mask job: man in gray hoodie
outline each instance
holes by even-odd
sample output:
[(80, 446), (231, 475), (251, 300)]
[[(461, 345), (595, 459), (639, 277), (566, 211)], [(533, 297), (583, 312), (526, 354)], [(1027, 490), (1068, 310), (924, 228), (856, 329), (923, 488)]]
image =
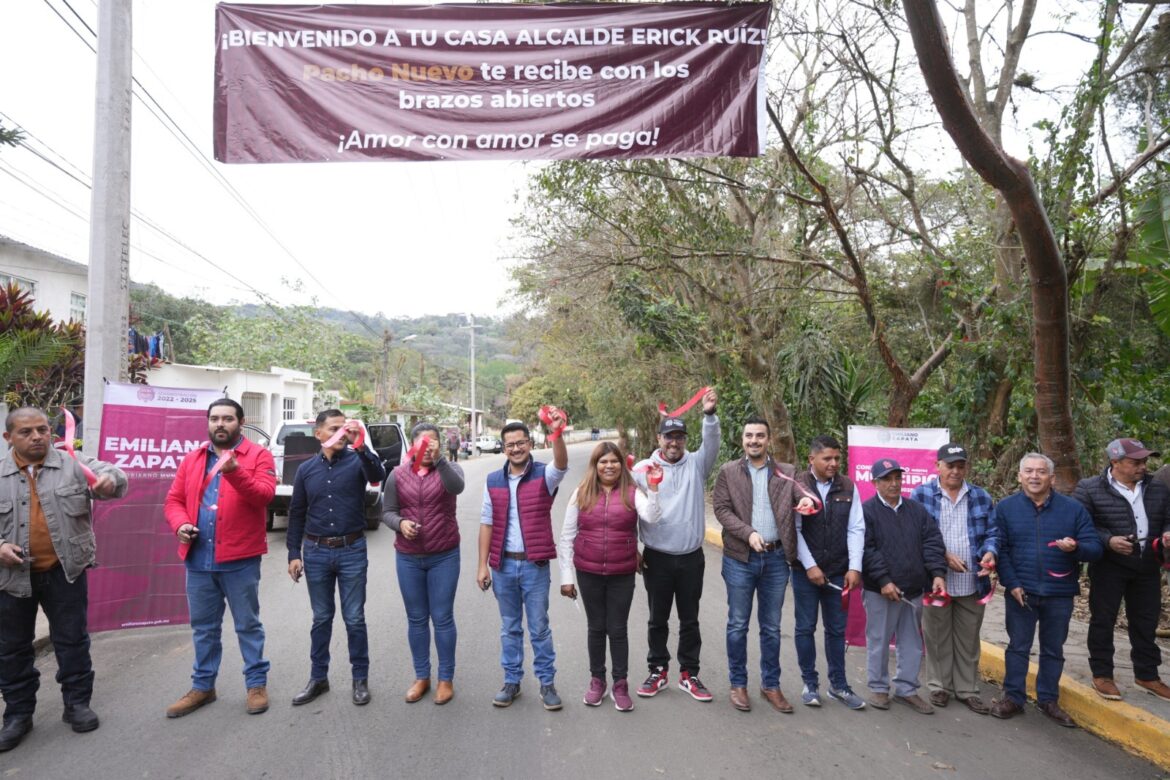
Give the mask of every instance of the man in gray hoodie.
[[(643, 572), (649, 607), (648, 636), (648, 663), (650, 675), (637, 691), (638, 696), (651, 697), (667, 685), (669, 620), (672, 604), (677, 604), (679, 634), (677, 655), (680, 668), (679, 687), (699, 701), (711, 701), (712, 695), (698, 678), (701, 638), (698, 618), (705, 563), (702, 547), (705, 531), (705, 483), (717, 460), (720, 442), (720, 425), (716, 412), (717, 394), (709, 389), (702, 399), (703, 416), (701, 448), (694, 452), (687, 452), (687, 428), (682, 418), (666, 417), (660, 424), (657, 450), (638, 466), (653, 462), (662, 466), (664, 477), (657, 489), (662, 519), (653, 525), (640, 522), (640, 535), (643, 542)], [(645, 474), (635, 466), (636, 480), (645, 489)]]

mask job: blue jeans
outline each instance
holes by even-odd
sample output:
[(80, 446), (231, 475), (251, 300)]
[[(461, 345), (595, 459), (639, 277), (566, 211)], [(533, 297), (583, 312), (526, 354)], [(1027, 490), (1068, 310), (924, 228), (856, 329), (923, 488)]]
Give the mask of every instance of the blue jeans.
[[(841, 592), (826, 585), (817, 587), (810, 582), (803, 569), (793, 573), (792, 580), (795, 614), (795, 645), (803, 682), (810, 686), (818, 686), (819, 680), (816, 664), (815, 633), (819, 611), (824, 623), (823, 642), (830, 686), (835, 690), (849, 688), (845, 670), (845, 635), (847, 615), (841, 604)], [(826, 578), (838, 587), (843, 587), (844, 575)]]
[(20, 598), (0, 591), (0, 689), (6, 706), (4, 716), (5, 721), (34, 714), (40, 674), (35, 665), (34, 639), (38, 605), (48, 617), (50, 634), (58, 666), (57, 677), (65, 706), (89, 704), (95, 680), (90, 655), (90, 638), (87, 631), (87, 574), (83, 571), (73, 583), (67, 582), (62, 565), (58, 565), (45, 572), (30, 574), (32, 596)]
[(195, 653), (192, 687), (203, 692), (214, 688), (222, 654), (221, 636), (225, 604), (230, 608), (243, 662), (245, 682), (248, 688), (265, 686), (270, 663), (263, 657), (265, 635), (259, 616), (258, 591), (261, 571), (260, 560), (259, 555), (240, 568), (226, 571), (209, 571), (187, 570), (186, 586)]
[(1010, 641), (1005, 656), (1004, 694), (1010, 699), (1021, 706), (1026, 702), (1026, 681), (1030, 655), (1038, 624), (1040, 645), (1039, 669), (1036, 679), (1037, 703), (1057, 702), (1059, 695), (1059, 682), (1064, 665), (1063, 646), (1066, 640), (1073, 607), (1072, 596), (1048, 597), (1025, 594), (1025, 606), (1020, 606), (1009, 593), (1005, 593), (1005, 622)]
[(426, 555), (414, 555), (396, 552), (397, 577), (408, 620), (408, 643), (411, 651), (416, 679), (429, 679), (431, 675), (431, 624), (434, 624), (434, 637), (439, 663), (438, 680), (452, 681), (454, 676), (457, 634), (453, 605), (458, 583), (460, 567), (460, 549), (456, 547), (448, 551)]
[(523, 677), (524, 654), (522, 616), (526, 617), (534, 659), (534, 672), (542, 684), (553, 684), (555, 677), (555, 651), (548, 619), (550, 568), (548, 560), (539, 566), (529, 561), (503, 558), (492, 576), (492, 586), (501, 616), (501, 665), (504, 671), (505, 683), (520, 683)]
[(315, 680), (327, 679), (330, 661), (330, 647), (333, 623), (336, 611), (335, 590), (339, 592), (343, 619), (346, 629), (353, 680), (367, 679), (369, 668), (368, 635), (364, 613), (368, 564), (366, 539), (362, 537), (348, 545), (334, 548), (326, 547), (305, 539), (303, 551), (303, 564), (313, 616), (311, 631), (311, 678)]
[(726, 637), (730, 686), (735, 687), (747, 687), (747, 636), (754, 596), (758, 602), (757, 618), (760, 640), (761, 687), (765, 689), (779, 688), (780, 670), (780, 619), (790, 568), (782, 549), (778, 547), (771, 552), (759, 553), (751, 550), (747, 564), (727, 555), (723, 556), (722, 575), (726, 585), (728, 604), (728, 619)]

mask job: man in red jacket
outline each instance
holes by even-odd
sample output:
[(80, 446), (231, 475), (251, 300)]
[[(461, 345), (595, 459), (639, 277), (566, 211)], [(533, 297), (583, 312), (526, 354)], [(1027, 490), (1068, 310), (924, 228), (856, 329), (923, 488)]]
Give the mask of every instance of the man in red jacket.
[(248, 714), (260, 714), (268, 709), (266, 684), (269, 662), (263, 657), (264, 631), (259, 616), (258, 594), (261, 556), (267, 552), (266, 507), (275, 494), (275, 471), (272, 453), (242, 436), (243, 409), (236, 401), (224, 398), (213, 402), (208, 410), (209, 445), (190, 452), (181, 463), (165, 503), (165, 518), (180, 540), (179, 555), (187, 565), (186, 586), (195, 652), (192, 689), (167, 709), (168, 719), (184, 716), (216, 699), (215, 682), (222, 654), (221, 635), (225, 604), (230, 606), (244, 662)]

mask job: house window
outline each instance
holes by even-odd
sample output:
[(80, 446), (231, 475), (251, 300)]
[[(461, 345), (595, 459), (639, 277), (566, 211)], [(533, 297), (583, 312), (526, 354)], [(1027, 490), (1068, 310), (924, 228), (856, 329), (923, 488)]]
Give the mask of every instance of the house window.
[(266, 416), (264, 412), (265, 404), (265, 398), (264, 394), (251, 392), (244, 392), (239, 400), (244, 410), (245, 421), (253, 423), (264, 428), (266, 423)]
[(86, 296), (78, 293), (71, 293), (70, 300), (70, 319), (77, 322), (85, 323), (86, 311)]
[(31, 295), (35, 296), (36, 292), (36, 283), (35, 281), (7, 274), (0, 272), (0, 285), (5, 287), (14, 284), (19, 288), (27, 292)]
[(296, 399), (287, 397), (283, 399), (283, 420), (293, 420), (297, 419), (297, 408)]

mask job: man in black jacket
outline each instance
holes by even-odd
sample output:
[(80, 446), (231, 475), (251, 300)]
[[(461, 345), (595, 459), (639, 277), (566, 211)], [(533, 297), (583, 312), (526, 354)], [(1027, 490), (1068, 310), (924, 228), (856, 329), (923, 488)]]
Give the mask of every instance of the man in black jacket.
[(920, 625), (924, 591), (928, 588), (940, 598), (945, 597), (945, 544), (938, 526), (922, 504), (901, 497), (902, 469), (896, 461), (884, 457), (873, 464), (871, 473), (877, 494), (863, 504), (865, 540), (862, 570), (865, 605), (868, 684), (873, 694), (868, 703), (878, 709), (889, 709), (890, 681), (888, 667), (890, 640), (896, 636), (895, 699), (923, 714), (933, 714), (933, 706), (917, 695), (923, 651)]
[(1094, 689), (1104, 699), (1119, 700), (1122, 696), (1113, 678), (1114, 631), (1120, 605), (1125, 602), (1135, 684), (1161, 699), (1170, 700), (1170, 688), (1158, 677), (1161, 653), (1154, 639), (1161, 607), (1161, 547), (1170, 545), (1170, 489), (1147, 473), (1147, 458), (1161, 454), (1150, 450), (1137, 440), (1124, 438), (1111, 441), (1105, 450), (1110, 463), (1103, 474), (1079, 481), (1074, 497), (1087, 509), (1106, 549), (1104, 558), (1090, 565), (1090, 622), (1087, 642)]

